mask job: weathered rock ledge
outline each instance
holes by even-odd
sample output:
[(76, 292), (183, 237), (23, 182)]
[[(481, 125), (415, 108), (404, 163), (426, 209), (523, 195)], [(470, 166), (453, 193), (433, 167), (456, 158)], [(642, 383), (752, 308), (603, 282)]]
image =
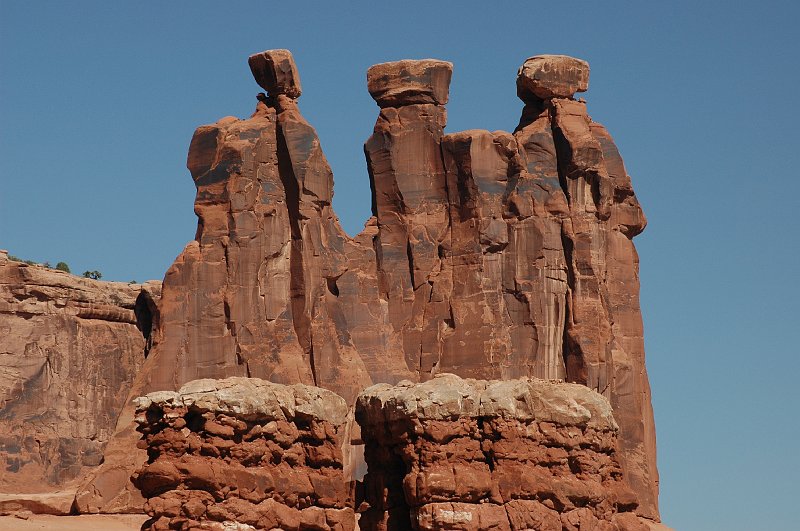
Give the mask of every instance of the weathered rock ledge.
[(616, 453), (618, 429), (608, 400), (583, 385), (533, 379), (482, 382), (444, 373), (425, 383), (379, 384), (364, 390), (354, 406), (368, 468), (363, 484), (346, 474), (345, 455), (349, 450), (348, 408), (344, 399), (330, 391), (302, 384), (284, 385), (248, 378), (206, 379), (190, 382), (177, 391), (154, 392), (135, 400), (137, 429), (142, 435), (139, 447), (147, 450), (148, 461), (132, 479), (147, 500), (144, 508), (151, 517), (144, 529), (274, 529), (291, 530), (432, 531), (436, 530), (647, 531), (648, 526), (633, 513), (638, 501), (626, 483)]
[(356, 524), (350, 486), (344, 477), (343, 442), (348, 409), (344, 400), (333, 392), (300, 384), (286, 386), (256, 379), (233, 377), (222, 380), (196, 380), (185, 385), (177, 392), (156, 392), (136, 400), (138, 431), (144, 435), (140, 445), (148, 450), (148, 463), (134, 475), (134, 483), (148, 500), (144, 508), (151, 517), (145, 529), (214, 529), (353, 530)]
[(647, 526), (635, 516), (636, 498), (622, 480), (622, 471), (615, 451), (618, 428), (607, 399), (582, 385), (531, 379), (504, 381), (466, 380), (447, 373), (422, 384), (402, 383), (396, 386), (380, 384), (367, 389), (359, 396), (355, 415), (361, 426), (369, 471), (365, 479), (364, 492), (369, 508), (361, 517), (361, 530), (541, 530), (545, 531), (600, 530), (646, 530)]

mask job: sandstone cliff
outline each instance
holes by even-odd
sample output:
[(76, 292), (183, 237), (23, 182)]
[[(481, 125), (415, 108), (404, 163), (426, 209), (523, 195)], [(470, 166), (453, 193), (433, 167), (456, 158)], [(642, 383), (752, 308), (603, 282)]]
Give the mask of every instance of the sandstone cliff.
[[(153, 319), (152, 311), (160, 289), (158, 283), (143, 285), (95, 281), (39, 266), (9, 260), (4, 250), (0, 255), (0, 463), (0, 499), (5, 504), (17, 494), (41, 493), (64, 488), (101, 462), (105, 445), (112, 434), (121, 408), (128, 396), (131, 383), (144, 362), (150, 329)], [(66, 511), (72, 500), (67, 500)]]
[[(525, 61), (518, 75), (518, 93), (525, 105), (514, 133), (475, 130), (445, 135), (447, 100), (452, 64), (438, 60), (402, 61), (373, 66), (367, 74), (368, 89), (381, 109), (373, 133), (364, 146), (371, 180), (373, 215), (363, 232), (351, 239), (343, 232), (331, 207), (333, 179), (315, 131), (301, 115), (297, 103), (302, 86), (291, 54), (283, 49), (252, 55), (249, 66), (264, 90), (250, 119), (225, 118), (195, 131), (187, 162), (196, 186), (197, 234), (166, 274), (153, 349), (132, 386), (131, 397), (159, 390), (176, 390), (191, 379), (251, 376), (287, 384), (302, 383), (332, 389), (351, 403), (360, 390), (376, 382), (424, 381), (442, 372), (483, 379), (561, 378), (588, 386), (610, 399), (619, 426), (618, 453), (626, 482), (637, 495), (640, 515), (658, 518), (654, 428), (644, 356), (638, 296), (638, 260), (632, 239), (646, 224), (619, 153), (607, 131), (588, 116), (585, 103), (572, 97), (588, 88), (589, 67), (585, 62), (562, 56), (538, 56)], [(119, 419), (117, 435), (106, 451), (104, 468), (88, 482), (77, 499), (81, 511), (119, 510), (142, 501), (127, 481), (134, 459), (133, 407), (129, 402)]]

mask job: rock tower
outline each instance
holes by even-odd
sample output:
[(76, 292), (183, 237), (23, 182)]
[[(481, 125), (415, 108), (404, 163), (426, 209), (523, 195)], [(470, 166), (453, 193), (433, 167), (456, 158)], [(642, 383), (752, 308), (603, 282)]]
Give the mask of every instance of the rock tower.
[(176, 391), (187, 382), (202, 378), (253, 377), (278, 383), (317, 386), (338, 393), (351, 407), (360, 391), (376, 383), (424, 382), (443, 372), (487, 381), (526, 378), (560, 379), (589, 387), (609, 399), (619, 428), (617, 453), (625, 481), (637, 497), (639, 514), (658, 519), (654, 426), (644, 354), (639, 297), (638, 258), (632, 240), (647, 224), (618, 151), (607, 130), (588, 116), (586, 103), (573, 97), (588, 88), (589, 64), (566, 56), (543, 55), (526, 59), (517, 75), (517, 93), (524, 104), (514, 132), (475, 130), (445, 134), (446, 106), (453, 65), (439, 60), (406, 60), (374, 65), (367, 73), (367, 88), (380, 108), (374, 131), (364, 146), (372, 193), (372, 216), (361, 233), (351, 238), (342, 229), (332, 207), (333, 177), (314, 129), (299, 112), (301, 85), (297, 66), (288, 50), (271, 50), (250, 56), (249, 65), (258, 84), (267, 92), (259, 94), (255, 111), (247, 120), (228, 117), (197, 129), (191, 142), (187, 163), (196, 187), (197, 233), (165, 275), (148, 357), (137, 372), (101, 466), (76, 495), (77, 511), (124, 510), (144, 503), (128, 478), (145, 451), (135, 452), (133, 398), (155, 391)]

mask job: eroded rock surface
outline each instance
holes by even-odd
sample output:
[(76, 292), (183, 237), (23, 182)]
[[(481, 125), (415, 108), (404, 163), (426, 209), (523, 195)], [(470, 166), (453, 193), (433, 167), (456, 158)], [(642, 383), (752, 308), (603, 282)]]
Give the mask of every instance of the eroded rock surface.
[(140, 445), (147, 450), (148, 462), (135, 476), (134, 482), (147, 499), (145, 509), (151, 517), (144, 529), (262, 529), (346, 531), (356, 528), (350, 486), (344, 476), (343, 446), (349, 408), (343, 399), (330, 391), (300, 384), (286, 386), (255, 379), (234, 377), (223, 380), (196, 380), (185, 385), (177, 392), (155, 392), (136, 400), (138, 431), (143, 434)]
[[(195, 131), (187, 162), (197, 189), (198, 233), (166, 274), (152, 351), (133, 385), (130, 397), (161, 390), (174, 390), (193, 379), (251, 376), (286, 384), (302, 383), (331, 389), (351, 402), (362, 389), (379, 382), (425, 381), (444, 371), (478, 379), (561, 378), (584, 385), (609, 398), (619, 427), (618, 455), (626, 480), (638, 498), (640, 514), (658, 519), (654, 428), (644, 356), (638, 296), (638, 258), (631, 240), (647, 224), (620, 156), (608, 132), (588, 116), (585, 104), (570, 97), (588, 85), (588, 65), (575, 59), (551, 59), (522, 67), (519, 80), (525, 105), (514, 133), (475, 130), (445, 135), (447, 92), (452, 66), (444, 61), (402, 61), (374, 66), (368, 74), (368, 87), (381, 109), (373, 133), (364, 146), (373, 191), (372, 216), (359, 236), (346, 236), (331, 207), (333, 179), (315, 131), (301, 115), (296, 101), (300, 85), (296, 67), (284, 51), (259, 53), (254, 74), (269, 94), (260, 96), (255, 113), (248, 119), (225, 118)], [(133, 465), (133, 408), (130, 403), (120, 416), (117, 435), (106, 451), (103, 471), (88, 481), (77, 501), (82, 512), (136, 504), (126, 479)]]
[(447, 103), (449, 95), (449, 85), (451, 80), (453, 64), (445, 61), (427, 59), (429, 60), (405, 60), (374, 65), (367, 71), (367, 79), (368, 91), (380, 107), (394, 107), (413, 104), (430, 104), (443, 105)]
[(70, 496), (24, 495), (59, 491), (100, 463), (106, 443), (114, 432), (118, 414), (126, 400), (134, 377), (144, 362), (150, 328), (158, 318), (150, 313), (148, 303), (158, 299), (159, 283), (143, 285), (90, 280), (40, 266), (11, 261), (3, 250), (0, 254), (0, 488), (4, 506), (16, 505), (49, 512), (69, 512), (73, 501)]
[(616, 453), (617, 428), (608, 400), (582, 385), (531, 379), (500, 381), (466, 380), (444, 373), (422, 384), (376, 385), (365, 390), (359, 397), (355, 412), (366, 444), (366, 460), (369, 468), (364, 487), (368, 509), (360, 518), (361, 531), (380, 530), (547, 530), (644, 530), (648, 528), (631, 512), (636, 506), (636, 497), (622, 480), (622, 471)]
[(559, 98), (571, 98), (577, 92), (584, 92), (588, 89), (590, 69), (588, 63), (582, 60), (562, 55), (539, 55), (527, 59), (519, 69), (517, 81), (518, 87), (518, 95), (525, 101), (534, 98), (542, 99)]
[(269, 96), (276, 96), (282, 94), (295, 99), (301, 95), (302, 90), (298, 71), (292, 55), (288, 50), (280, 49), (266, 51), (251, 55), (248, 60), (251, 71), (257, 83), (268, 92)]

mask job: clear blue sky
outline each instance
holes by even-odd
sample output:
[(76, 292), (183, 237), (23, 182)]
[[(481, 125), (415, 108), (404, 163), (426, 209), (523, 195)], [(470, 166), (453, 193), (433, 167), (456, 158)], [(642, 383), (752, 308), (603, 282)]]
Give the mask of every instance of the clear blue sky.
[(593, 70), (587, 99), (591, 116), (608, 127), (619, 146), (651, 225), (636, 241), (641, 257), (642, 303), (658, 433), (662, 512), (665, 522), (681, 531), (796, 529), (797, 479), (800, 475), (798, 304), (800, 175), (797, 162), (800, 116), (794, 92), (799, 85), (798, 2), (397, 2), (386, 8), (379, 2), (37, 2), (0, 0), (0, 248), (33, 261), (67, 261), (74, 271), (100, 269), (105, 278), (124, 281), (159, 278), (195, 232), (194, 187), (184, 164), (193, 128), (227, 115), (249, 116), (258, 91), (245, 62), (250, 53), (271, 48), (291, 48), (299, 66), (304, 92), (299, 105), (316, 129), (336, 176), (335, 207), (348, 233), (357, 232), (369, 215), (369, 190), (362, 148), (378, 113), (366, 90), (365, 71), (373, 63), (406, 58), (435, 57), (454, 62), (448, 132), (474, 128), (514, 130), (522, 107), (515, 95), (515, 70), (528, 55), (559, 52), (588, 60)]

